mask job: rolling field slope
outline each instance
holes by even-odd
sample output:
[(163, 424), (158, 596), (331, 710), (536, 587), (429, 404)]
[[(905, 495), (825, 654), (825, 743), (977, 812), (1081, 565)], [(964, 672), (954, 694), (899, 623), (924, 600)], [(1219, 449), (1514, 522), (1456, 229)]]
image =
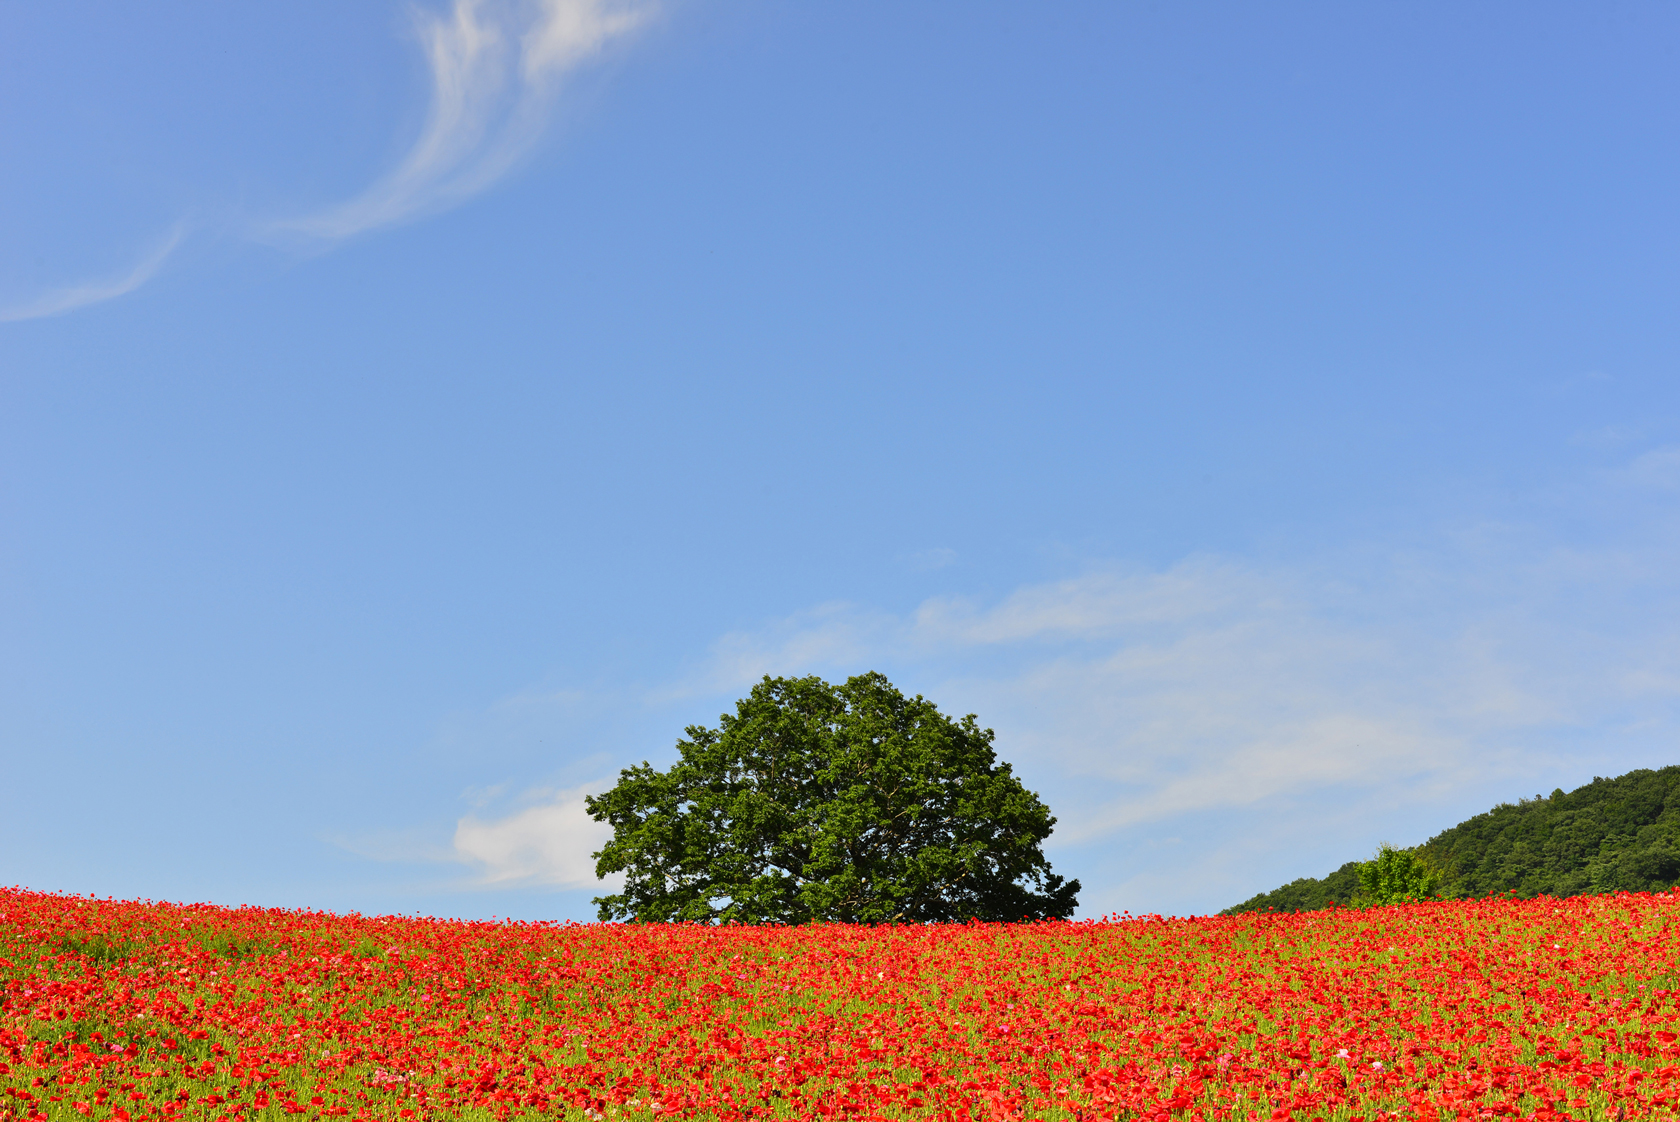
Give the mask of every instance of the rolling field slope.
[(1672, 1116), (1679, 1095), (1676, 894), (1460, 902), (1307, 914), (1006, 925), (805, 928), (503, 924), (112, 901), (0, 890), (0, 1119), (27, 1120), (591, 1118), (789, 1118), (1351, 1120), (1521, 1117), (1619, 1119)]

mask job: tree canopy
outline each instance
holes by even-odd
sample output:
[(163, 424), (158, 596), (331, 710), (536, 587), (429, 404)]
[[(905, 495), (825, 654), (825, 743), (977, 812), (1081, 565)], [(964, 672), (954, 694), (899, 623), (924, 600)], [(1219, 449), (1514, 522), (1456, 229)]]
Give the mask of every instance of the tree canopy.
[[(1680, 882), (1680, 765), (1653, 770), (1639, 769), (1614, 778), (1599, 778), (1566, 794), (1562, 789), (1501, 805), (1456, 825), (1411, 850), (1439, 878), (1432, 891), (1444, 899), (1469, 898), (1511, 893), (1523, 898), (1544, 894), (1560, 897), (1618, 891), (1660, 891)], [(1359, 862), (1349, 862), (1322, 880), (1302, 878), (1226, 910), (1225, 914), (1262, 910), (1295, 911), (1323, 909), (1331, 900), (1346, 904), (1362, 893)]]
[(1372, 905), (1381, 905), (1423, 901), (1433, 898), (1440, 889), (1440, 874), (1425, 857), (1413, 851), (1398, 848), (1386, 842), (1381, 844), (1373, 860), (1361, 864), (1358, 869), (1359, 895), (1354, 902)]
[(995, 758), (992, 729), (980, 729), (973, 714), (955, 722), (922, 697), (908, 698), (879, 673), (868, 673), (834, 686), (817, 677), (764, 679), (712, 728), (691, 725), (676, 746), (681, 758), (666, 772), (644, 764), (623, 770), (614, 789), (586, 801), (591, 816), (614, 827), (614, 837), (595, 855), (597, 876), (625, 873), (624, 891), (595, 899), (601, 919), (748, 923), (1005, 921), (1069, 917), (1081, 885), (1052, 874), (1040, 847), (1055, 823), (1046, 805)]

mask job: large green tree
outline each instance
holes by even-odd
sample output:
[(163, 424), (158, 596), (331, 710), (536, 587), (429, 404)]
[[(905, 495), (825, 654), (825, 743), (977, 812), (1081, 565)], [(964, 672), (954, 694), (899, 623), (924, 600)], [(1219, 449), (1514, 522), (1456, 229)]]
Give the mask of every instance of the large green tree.
[(1402, 850), (1384, 841), (1372, 861), (1361, 864), (1358, 869), (1358, 879), (1360, 887), (1359, 902), (1376, 905), (1383, 905), (1424, 901), (1435, 897), (1439, 891), (1441, 878), (1437, 869), (1423, 856), (1411, 850)]
[(586, 802), (592, 817), (613, 826), (615, 836), (595, 855), (598, 876), (625, 873), (624, 891), (595, 899), (601, 919), (757, 923), (1010, 921), (1070, 916), (1080, 885), (1052, 874), (1040, 848), (1055, 822), (1044, 803), (995, 758), (992, 730), (979, 728), (972, 714), (956, 722), (920, 696), (906, 697), (882, 675), (870, 672), (834, 686), (818, 678), (764, 678), (715, 729), (693, 725), (677, 745), (681, 758), (666, 772), (644, 764), (623, 770), (615, 788)]

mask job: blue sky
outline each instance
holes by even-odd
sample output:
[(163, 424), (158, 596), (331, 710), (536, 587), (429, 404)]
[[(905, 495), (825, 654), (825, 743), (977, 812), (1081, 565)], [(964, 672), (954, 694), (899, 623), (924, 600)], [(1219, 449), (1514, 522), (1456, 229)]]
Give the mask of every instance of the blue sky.
[(592, 825), (580, 802), (631, 762), (668, 763), (683, 726), (711, 722), (760, 675), (878, 671), (998, 731), (997, 749), (1060, 816), (1051, 861), (1085, 883), (1082, 911), (1204, 912), (1369, 853), (1381, 839), (1409, 845), (1499, 801), (1674, 762), (1680, 721), (1680, 207), (1680, 12), (1668, 5), (803, 4), (544, 0), (124, 8), (73, 1), (0, 6), (0, 760), (0, 881), (76, 893), (459, 915), (590, 918)]

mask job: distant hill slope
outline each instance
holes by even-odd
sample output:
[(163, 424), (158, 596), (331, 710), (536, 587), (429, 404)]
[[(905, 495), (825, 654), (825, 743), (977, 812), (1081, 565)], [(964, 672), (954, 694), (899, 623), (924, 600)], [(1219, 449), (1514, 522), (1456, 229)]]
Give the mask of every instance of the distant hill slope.
[[(1680, 765), (1654, 770), (1636, 770), (1614, 779), (1598, 778), (1578, 789), (1497, 806), (1439, 834), (1415, 849), (1444, 872), (1443, 895), (1450, 898), (1477, 897), (1514, 891), (1523, 898), (1546, 894), (1560, 897), (1625, 890), (1650, 891), (1666, 889), (1680, 881)], [(1302, 878), (1227, 909), (1223, 914), (1269, 910), (1293, 912), (1325, 908), (1331, 900), (1346, 905), (1356, 891), (1358, 861), (1351, 861), (1322, 879)]]

